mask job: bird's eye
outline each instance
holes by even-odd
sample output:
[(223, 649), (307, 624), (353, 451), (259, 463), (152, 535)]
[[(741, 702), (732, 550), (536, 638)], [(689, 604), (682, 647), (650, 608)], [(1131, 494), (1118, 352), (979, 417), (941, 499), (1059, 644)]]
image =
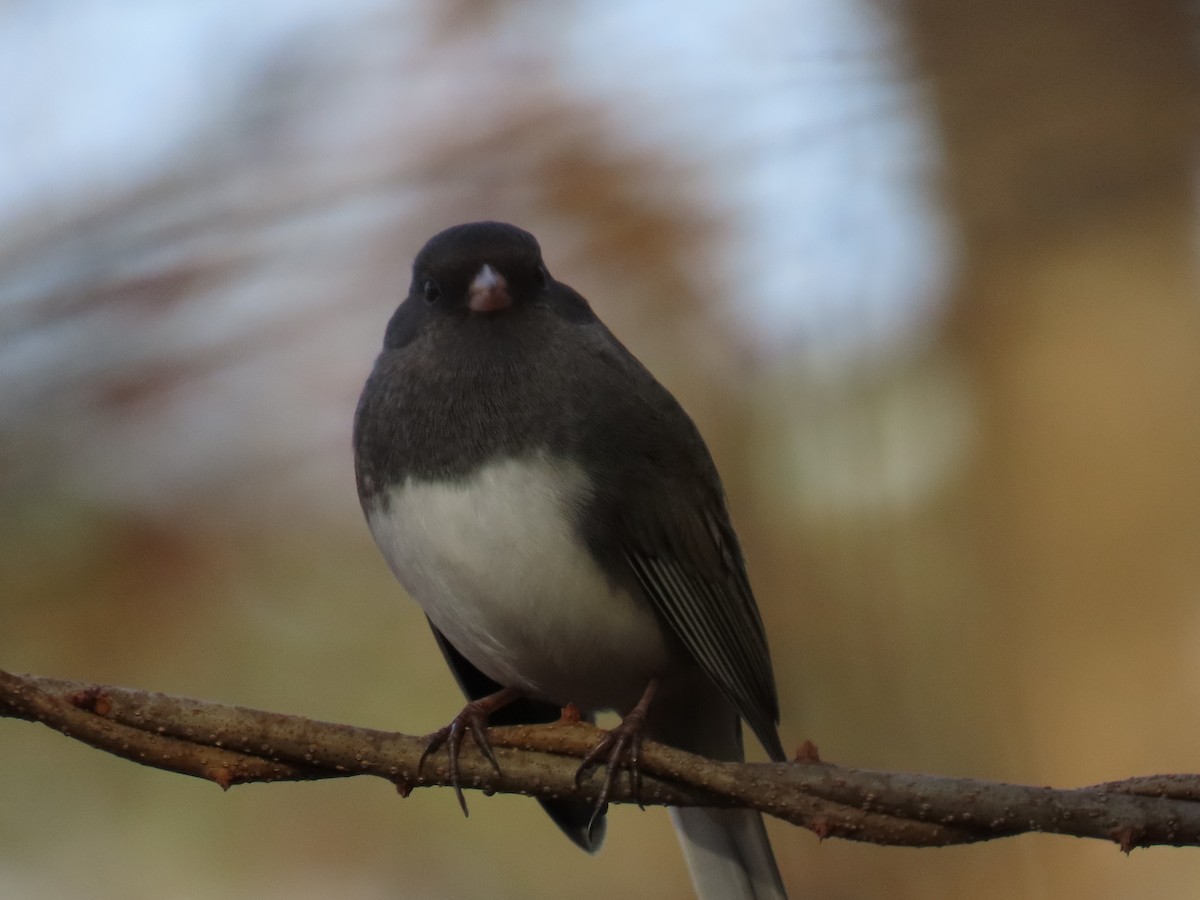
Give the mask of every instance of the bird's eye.
[(429, 304), (436, 302), (440, 295), (440, 289), (436, 282), (431, 279), (426, 279), (423, 284), (422, 289), (425, 302)]

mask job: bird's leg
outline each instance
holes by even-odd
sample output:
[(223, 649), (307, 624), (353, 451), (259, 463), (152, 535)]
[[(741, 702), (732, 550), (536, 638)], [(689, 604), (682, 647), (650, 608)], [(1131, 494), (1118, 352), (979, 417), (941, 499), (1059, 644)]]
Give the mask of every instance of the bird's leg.
[(658, 679), (651, 678), (641, 698), (617, 726), (607, 732), (598, 744), (586, 754), (576, 772), (575, 781), (577, 788), (587, 770), (602, 760), (607, 766), (607, 772), (588, 827), (589, 837), (597, 819), (606, 806), (621, 767), (628, 768), (635, 799), (640, 797), (641, 779), (639, 764), (642, 736), (650, 706), (658, 686)]
[(523, 696), (522, 692), (514, 688), (506, 687), (494, 693), (468, 703), (451, 722), (431, 735), (418, 763), (418, 776), (428, 755), (446, 744), (448, 751), (450, 777), (464, 815), (469, 814), (459, 779), (459, 758), (461, 747), (467, 733), (471, 734), (478, 748), (499, 775), (500, 769), (486, 734), (487, 721), (490, 714)]

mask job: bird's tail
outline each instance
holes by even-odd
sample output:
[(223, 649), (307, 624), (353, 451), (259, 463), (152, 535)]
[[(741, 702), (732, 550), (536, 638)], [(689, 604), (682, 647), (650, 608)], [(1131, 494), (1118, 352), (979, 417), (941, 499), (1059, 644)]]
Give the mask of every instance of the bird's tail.
[(703, 900), (785, 900), (786, 896), (760, 812), (742, 809), (687, 807), (670, 810), (697, 896)]

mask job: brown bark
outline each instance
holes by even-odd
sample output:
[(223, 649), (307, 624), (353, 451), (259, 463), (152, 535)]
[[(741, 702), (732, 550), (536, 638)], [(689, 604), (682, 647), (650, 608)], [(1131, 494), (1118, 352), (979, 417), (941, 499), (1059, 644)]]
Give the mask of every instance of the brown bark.
[[(721, 763), (662, 745), (649, 744), (643, 749), (641, 794), (635, 798), (626, 779), (618, 779), (613, 802), (671, 805), (734, 806), (753, 808), (814, 831), (820, 836), (902, 846), (940, 846), (974, 842), (1029, 832), (1044, 832), (1113, 840), (1124, 850), (1151, 845), (1200, 846), (1200, 775), (1163, 775), (1068, 790), (995, 783), (980, 780), (850, 769), (819, 761), (810, 744), (790, 763)], [(0, 672), (0, 715), (39, 722), (79, 740), (141, 764), (208, 779), (226, 788), (239, 783), (337, 778), (365, 773), (389, 779), (406, 795), (415, 787), (450, 784), (445, 755), (438, 754), (417, 770), (427, 739), (134, 690)], [(492, 729), (489, 733), (501, 768), (498, 774), (473, 746), (462, 757), (463, 787), (544, 797), (572, 794), (595, 801), (602, 779), (590, 777), (577, 789), (574, 783), (577, 760), (596, 744), (598, 731), (590, 725), (566, 720), (552, 725)]]

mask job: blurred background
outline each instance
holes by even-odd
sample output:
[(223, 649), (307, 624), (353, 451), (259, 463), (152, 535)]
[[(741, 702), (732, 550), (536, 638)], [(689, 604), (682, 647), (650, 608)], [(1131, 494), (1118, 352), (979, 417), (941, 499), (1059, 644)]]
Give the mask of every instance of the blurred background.
[[(369, 539), (354, 497), (349, 431), (357, 395), (423, 240), (447, 225), (486, 217), (514, 221), (539, 235), (552, 273), (577, 288), (694, 415), (721, 466), (773, 646), (788, 747), (811, 738), (826, 759), (849, 765), (1073, 786), (1139, 774), (1200, 770), (1200, 316), (1197, 161), (1200, 74), (1193, 4), (1172, 0), (945, 0), (706, 3), (239, 0), (16, 0), (0, 8), (0, 645), (0, 668), (146, 688), (420, 734), (444, 724), (461, 703), (417, 607), (403, 597)], [(600, 855), (579, 854), (525, 798), (472, 796), (468, 821), (446, 791), (419, 791), (403, 801), (381, 780), (241, 787), (234, 790), (133, 766), (26, 723), (0, 722), (0, 896), (84, 898), (687, 898), (690, 888), (664, 811), (616, 808)], [(833, 841), (772, 822), (776, 854), (794, 896), (829, 898), (1194, 898), (1200, 850), (1149, 849), (1124, 856), (1111, 845), (1038, 835), (950, 850), (890, 849)]]

